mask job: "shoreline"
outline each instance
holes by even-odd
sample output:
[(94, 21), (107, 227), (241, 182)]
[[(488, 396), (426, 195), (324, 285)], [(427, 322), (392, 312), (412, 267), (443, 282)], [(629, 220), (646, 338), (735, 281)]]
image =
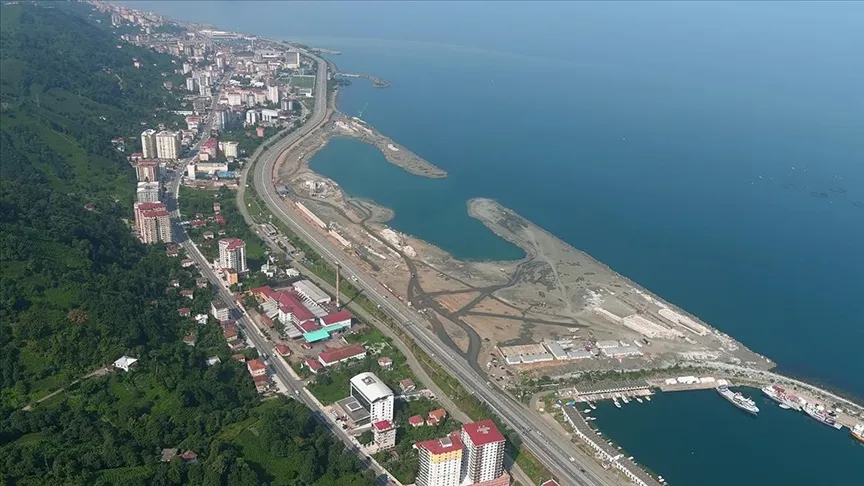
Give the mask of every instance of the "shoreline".
[[(495, 201), (482, 198), (473, 198), (466, 203), (469, 216), (479, 220), (488, 228), (501, 238), (519, 247), (526, 252), (526, 256), (518, 260), (490, 260), (462, 262), (494, 265), (503, 264), (522, 264), (531, 259), (532, 250), (527, 248), (519, 241), (499, 231), (476, 211), (475, 206), (478, 202), (490, 202), (505, 211), (516, 213), (502, 206)], [(802, 386), (839, 402), (861, 407), (853, 398), (845, 398), (829, 391), (824, 388), (771, 371), (777, 369), (778, 364), (772, 360), (763, 356), (769, 366), (763, 368), (741, 367), (737, 369), (753, 372), (767, 373), (776, 380), (793, 381)], [(430, 167), (441, 171), (443, 175), (435, 176), (394, 161), (389, 157), (386, 149), (382, 149), (380, 143), (371, 142), (363, 137), (340, 133), (339, 135), (344, 135), (372, 145), (381, 150), (388, 162), (398, 166), (412, 174), (425, 177), (436, 178), (446, 177), (446, 173), (424, 159), (420, 159)], [(576, 251), (624, 279), (629, 283), (649, 294), (653, 298), (665, 303), (661, 297), (646, 289), (642, 288), (639, 284), (616, 272), (606, 265), (600, 262), (581, 250), (575, 249)], [(326, 147), (326, 139), (318, 148), (303, 155), (301, 165), (303, 172), (323, 179), (327, 178), (309, 169), (308, 163), (314, 154)], [(339, 120), (343, 120), (349, 117), (334, 109), (326, 124), (330, 125)], [(381, 134), (373, 126), (361, 121), (365, 126), (395, 146), (401, 147), (387, 137)], [(699, 319), (680, 307), (667, 302), (671, 308), (692, 318)], [(425, 246), (433, 247), (433, 245), (410, 235), (403, 235), (409, 240), (420, 242)], [(727, 365), (711, 361), (698, 361), (696, 366)], [(392, 209), (377, 205), (383, 210), (389, 213), (389, 217), (380, 221), (382, 225), (391, 218), (394, 213)], [(346, 201), (354, 200), (354, 198), (340, 189), (342, 199)], [(730, 336), (718, 329), (712, 327), (711, 329), (734, 341), (734, 337)], [(338, 103), (339, 88), (334, 93), (332, 103)], [(326, 138), (337, 136), (332, 133), (332, 127), (328, 127), (330, 132)], [(770, 379), (763, 378), (761, 382), (769, 385)], [(366, 201), (366, 204), (378, 204), (373, 201)], [(688, 361), (678, 361), (682, 364), (687, 365)], [(437, 248), (440, 252), (447, 253), (444, 249)], [(328, 64), (333, 62), (327, 59)], [(550, 234), (554, 238), (558, 238)]]

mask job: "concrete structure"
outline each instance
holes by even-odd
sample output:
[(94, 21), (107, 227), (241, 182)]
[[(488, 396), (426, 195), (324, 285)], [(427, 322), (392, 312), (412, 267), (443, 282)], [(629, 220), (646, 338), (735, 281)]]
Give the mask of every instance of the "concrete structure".
[(279, 114), (278, 110), (270, 109), (263, 109), (260, 111), (261, 121), (267, 122), (272, 122), (278, 120)]
[(284, 55), (284, 67), (292, 69), (300, 68), (300, 53), (297, 51), (287, 51)]
[(262, 120), (261, 112), (257, 110), (251, 109), (246, 112), (246, 117), (245, 121), (247, 126), (255, 125)]
[(479, 422), (464, 424), (462, 428), (461, 437), (465, 449), (462, 472), (463, 485), (491, 481), (504, 476), (504, 466), (503, 462), (506, 440), (493, 422), (487, 419)]
[(215, 300), (211, 302), (211, 315), (219, 321), (227, 321), (230, 317), (230, 310), (227, 304), (221, 300)]
[(228, 164), (224, 162), (200, 162), (195, 165), (195, 173), (203, 173), (212, 174), (220, 172), (224, 172), (228, 170)]
[(565, 360), (569, 359), (567, 353), (561, 345), (560, 343), (553, 341), (546, 343), (546, 347), (552, 355), (556, 360)]
[(606, 340), (602, 341), (597, 341), (595, 346), (599, 349), (612, 348), (621, 346), (620, 342), (616, 340)]
[[(336, 402), (337, 405), (347, 419), (349, 427), (353, 429), (359, 426), (369, 424), (370, 413), (353, 397), (349, 396)], [(315, 373), (320, 369), (321, 365), (317, 361), (309, 360), (306, 365)], [(319, 368), (313, 369), (314, 365)]]
[(154, 159), (158, 156), (157, 152), (156, 131), (152, 129), (148, 129), (141, 133), (142, 153), (144, 159)]
[(640, 356), (644, 354), (639, 348), (633, 347), (615, 346), (617, 347), (613, 347), (603, 348), (601, 351), (602, 354), (608, 357), (614, 358), (618, 358)]
[(246, 259), (246, 247), (244, 241), (236, 238), (226, 238), (219, 240), (219, 266), (223, 269), (232, 269), (240, 273), (246, 272), (248, 269)]
[(157, 133), (155, 137), (156, 141), (156, 151), (158, 159), (175, 160), (179, 159), (181, 152), (181, 138), (179, 133), (165, 130)]
[(137, 179), (140, 182), (157, 182), (160, 178), (160, 168), (158, 160), (150, 159), (143, 159), (135, 162), (135, 167)]
[(267, 97), (268, 101), (273, 103), (278, 104), (280, 100), (280, 96), (278, 86), (268, 86), (267, 91)]
[(458, 432), (454, 432), (447, 437), (419, 442), (413, 446), (418, 452), (418, 470), (415, 481), (416, 486), (459, 486), (462, 478), (463, 448)]
[(319, 304), (325, 304), (331, 302), (331, 297), (310, 281), (306, 279), (295, 282), (292, 286), (297, 293), (305, 300)]
[(136, 195), (137, 202), (155, 203), (160, 201), (160, 186), (158, 182), (139, 182), (137, 186)]
[(392, 422), (393, 418), (394, 393), (377, 376), (369, 372), (363, 372), (350, 379), (350, 395), (356, 399), (370, 414), (370, 421), (374, 423), (382, 421), (388, 421)]
[(673, 339), (684, 336), (682, 332), (672, 329), (650, 320), (638, 314), (634, 314), (623, 318), (622, 323), (627, 327), (651, 339), (659, 338), (664, 339)]

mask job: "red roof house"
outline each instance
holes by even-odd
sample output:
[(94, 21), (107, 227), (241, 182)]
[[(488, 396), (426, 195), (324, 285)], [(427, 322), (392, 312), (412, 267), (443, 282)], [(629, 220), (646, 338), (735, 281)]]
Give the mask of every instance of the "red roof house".
[(283, 356), (290, 356), (291, 353), (289, 347), (283, 344), (279, 344), (275, 346), (275, 348), (278, 353)]
[(226, 223), (226, 222), (223, 216), (219, 215), (215, 215), (215, 220), (218, 224), (223, 225)]
[(325, 366), (330, 366), (353, 359), (363, 359), (366, 355), (366, 350), (361, 344), (353, 344), (339, 348), (329, 349), (320, 353), (318, 358), (321, 364)]
[(191, 315), (191, 309), (189, 308), (180, 308), (179, 310), (178, 308), (178, 313), (180, 316), (187, 317)]
[(260, 376), (266, 374), (266, 367), (264, 363), (259, 359), (255, 359), (247, 362), (247, 367), (251, 376)]
[(324, 366), (318, 361), (311, 358), (305, 358), (304, 362), (311, 372), (317, 374)]
[(383, 369), (388, 369), (392, 368), (392, 366), (393, 362), (391, 358), (387, 357), (380, 357), (377, 361), (379, 366)]
[(400, 381), (400, 387), (403, 393), (409, 392), (414, 390), (415, 386), (414, 382), (410, 379), (407, 379), (407, 378)]
[(301, 331), (306, 332), (312, 332), (321, 328), (315, 321), (310, 319), (303, 322), (297, 326)]
[(408, 419), (409, 423), (412, 427), (418, 427), (424, 425), (425, 422), (422, 416), (418, 415), (414, 415)]
[(439, 424), (446, 416), (446, 410), (442, 409), (435, 409), (437, 410), (430, 411), (428, 415), (427, 422), (426, 420), (427, 425), (432, 426)]
[(323, 317), (321, 319), (322, 324), (326, 326), (339, 324), (350, 325), (353, 316), (348, 310), (342, 310)]

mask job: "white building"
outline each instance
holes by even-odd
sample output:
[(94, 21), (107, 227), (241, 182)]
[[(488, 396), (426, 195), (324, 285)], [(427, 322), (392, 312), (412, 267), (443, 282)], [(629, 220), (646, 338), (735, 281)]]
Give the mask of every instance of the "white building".
[(214, 300), (211, 304), (211, 315), (216, 319), (220, 321), (227, 321), (230, 317), (230, 309), (226, 303), (221, 300)]
[(160, 201), (160, 186), (158, 182), (138, 182), (136, 194), (138, 202), (150, 202), (152, 203)]
[(414, 447), (418, 452), (418, 470), (415, 481), (416, 486), (459, 486), (461, 482), (463, 457), (463, 447), (458, 433), (454, 432), (447, 437), (415, 443)]
[(157, 158), (157, 152), (156, 131), (152, 129), (149, 129), (142, 132), (141, 136), (143, 159), (153, 159)]
[(278, 104), (280, 100), (279, 90), (278, 86), (268, 86), (267, 91), (267, 95), (268, 101), (274, 103)]
[(123, 370), (123, 371), (127, 372), (136, 366), (138, 359), (134, 358), (125, 355), (117, 359), (114, 363), (114, 368)]
[(181, 138), (179, 133), (170, 131), (162, 131), (156, 134), (156, 152), (159, 159), (177, 160), (180, 156), (181, 150)]
[(261, 112), (253, 109), (246, 112), (246, 125), (254, 125), (261, 121), (262, 117)]
[(284, 67), (294, 69), (299, 68), (300, 64), (300, 56), (298, 51), (289, 51), (285, 53), (285, 60)]
[(235, 141), (219, 141), (219, 150), (224, 154), (226, 158), (232, 159), (238, 157), (239, 147), (239, 143)]
[(196, 176), (196, 164), (193, 162), (187, 165), (186, 172), (186, 176), (189, 178), (194, 180)]
[(493, 480), (504, 475), (504, 466), (503, 462), (506, 440), (493, 422), (487, 419), (482, 421), (463, 425), (461, 433), (461, 439), (464, 446), (464, 454), (462, 472), (463, 484), (471, 484)]
[(196, 85), (195, 80), (193, 77), (189, 77), (187, 78), (186, 79), (186, 89), (191, 92), (194, 92), (196, 89)]
[(297, 293), (306, 300), (319, 304), (325, 304), (331, 302), (331, 297), (310, 281), (306, 279), (295, 282), (292, 286)]
[(375, 374), (368, 372), (364, 372), (353, 377), (350, 381), (350, 393), (363, 407), (369, 411), (371, 424), (385, 420), (393, 422), (393, 412), (394, 396), (392, 391)]
[(262, 109), (260, 113), (262, 120), (266, 122), (272, 122), (278, 120), (279, 114), (278, 110), (270, 109)]
[(236, 238), (226, 238), (219, 240), (219, 264), (221, 269), (232, 269), (240, 273), (246, 272), (248, 269), (246, 259), (246, 249), (244, 241)]
[(375, 444), (377, 445), (379, 450), (388, 450), (395, 447), (396, 437), (396, 428), (392, 421), (385, 420), (372, 423)]
[(240, 92), (233, 91), (227, 93), (227, 98), (229, 106), (241, 106), (243, 97)]

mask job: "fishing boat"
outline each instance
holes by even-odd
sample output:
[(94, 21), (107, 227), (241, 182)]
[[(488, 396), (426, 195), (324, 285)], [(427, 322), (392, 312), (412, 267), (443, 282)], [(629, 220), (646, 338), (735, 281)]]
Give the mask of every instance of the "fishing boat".
[(643, 403), (643, 400), (641, 398), (637, 397), (636, 396), (636, 401), (639, 403)]
[(620, 403), (618, 402), (617, 397), (614, 397), (613, 400), (615, 406), (620, 409), (621, 408), (622, 408)]

